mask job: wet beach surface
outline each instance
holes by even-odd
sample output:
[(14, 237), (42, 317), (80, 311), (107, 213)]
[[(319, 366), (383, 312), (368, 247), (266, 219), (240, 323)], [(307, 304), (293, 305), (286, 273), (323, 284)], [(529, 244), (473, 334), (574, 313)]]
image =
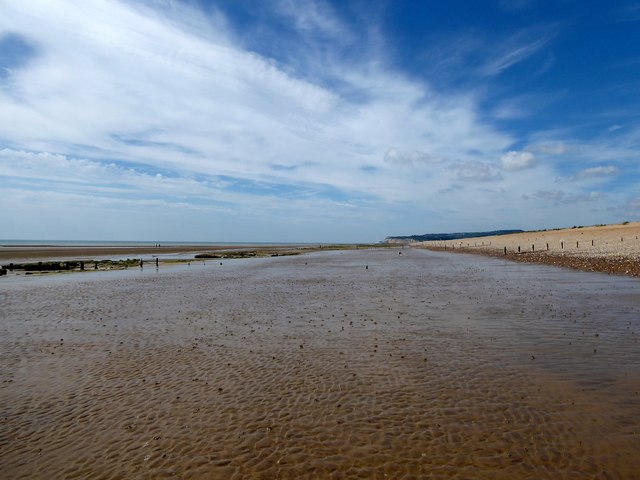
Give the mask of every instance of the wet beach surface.
[(2, 478), (292, 478), (637, 478), (640, 465), (640, 283), (638, 279), (415, 249), (392, 249), (317, 253), (292, 257), (206, 262), (153, 269), (2, 279), (0, 287), (0, 472)]

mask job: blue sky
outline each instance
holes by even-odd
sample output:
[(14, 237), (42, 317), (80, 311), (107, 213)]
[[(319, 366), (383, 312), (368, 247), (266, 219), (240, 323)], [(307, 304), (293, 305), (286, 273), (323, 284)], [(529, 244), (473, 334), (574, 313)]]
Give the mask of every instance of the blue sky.
[(215, 1), (121, 0), (0, 0), (0, 238), (118, 240), (348, 242), (378, 241), (388, 235), (509, 228), (534, 229), (640, 220), (640, 1), (436, 1), (223, 0)]

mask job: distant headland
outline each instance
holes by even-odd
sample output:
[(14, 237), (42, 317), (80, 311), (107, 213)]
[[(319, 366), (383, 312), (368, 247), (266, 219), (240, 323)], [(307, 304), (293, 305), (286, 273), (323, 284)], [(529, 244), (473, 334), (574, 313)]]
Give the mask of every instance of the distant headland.
[(505, 235), (524, 232), (523, 230), (515, 229), (510, 230), (500, 230), (480, 232), (467, 232), (445, 233), (438, 233), (420, 234), (405, 236), (389, 236), (385, 238), (384, 243), (402, 243), (413, 242), (436, 241), (446, 241), (460, 239)]

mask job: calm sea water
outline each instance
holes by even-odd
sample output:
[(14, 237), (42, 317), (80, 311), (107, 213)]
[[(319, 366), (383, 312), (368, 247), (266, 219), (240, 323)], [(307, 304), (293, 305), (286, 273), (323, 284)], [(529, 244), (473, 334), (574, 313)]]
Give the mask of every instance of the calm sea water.
[(248, 245), (307, 245), (307, 243), (267, 242), (218, 242), (196, 241), (124, 241), (102, 240), (44, 240), (22, 239), (0, 239), (0, 247), (18, 247), (22, 246), (55, 247), (77, 247), (81, 246), (100, 247), (126, 247), (135, 246), (139, 247), (152, 246), (159, 244), (163, 246), (221, 246)]

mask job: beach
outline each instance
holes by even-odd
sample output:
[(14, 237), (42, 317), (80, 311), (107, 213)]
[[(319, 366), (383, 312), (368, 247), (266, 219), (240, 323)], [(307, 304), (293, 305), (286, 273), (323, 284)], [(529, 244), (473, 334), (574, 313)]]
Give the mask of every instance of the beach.
[(0, 475), (4, 478), (282, 478), (603, 479), (634, 479), (640, 470), (640, 347), (640, 286), (638, 279), (511, 262), (504, 259), (402, 247), (313, 253), (295, 256), (235, 259), (120, 271), (0, 278)]
[(584, 270), (634, 276), (640, 276), (640, 222), (625, 222), (625, 224), (618, 224), (516, 233), (507, 235), (467, 238), (458, 240), (418, 242), (414, 246), (436, 250), (446, 250), (461, 253), (470, 253), (507, 258), (514, 261), (534, 263), (541, 263)]
[[(231, 257), (238, 253), (245, 252), (251, 252), (256, 255), (289, 254), (295, 254), (322, 249), (321, 245), (280, 245), (240, 244), (228, 245), (192, 244), (164, 246), (148, 245), (139, 245), (117, 246), (107, 243), (103, 245), (83, 245), (65, 246), (53, 244), (49, 245), (6, 245), (0, 246), (0, 260), (1, 264), (41, 261), (58, 261), (81, 260), (86, 261), (98, 259), (115, 259), (134, 258), (151, 260), (157, 257), (163, 260), (182, 259), (191, 259), (198, 254), (206, 254)], [(342, 249), (346, 246), (337, 246)]]

